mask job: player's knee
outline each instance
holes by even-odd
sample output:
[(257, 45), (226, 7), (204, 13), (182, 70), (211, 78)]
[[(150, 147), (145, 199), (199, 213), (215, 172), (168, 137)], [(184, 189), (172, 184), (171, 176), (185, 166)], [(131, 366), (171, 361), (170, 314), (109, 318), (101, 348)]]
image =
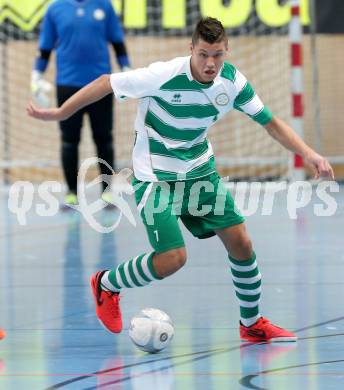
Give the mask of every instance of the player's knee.
[(176, 270), (180, 269), (181, 268), (185, 265), (187, 259), (186, 252), (185, 248), (178, 248), (172, 251), (171, 252), (171, 261), (174, 265)]
[(177, 248), (164, 253), (156, 254), (153, 260), (153, 265), (154, 263), (155, 270), (160, 277), (166, 277), (176, 272), (185, 265), (187, 257), (185, 248)]
[(250, 239), (247, 235), (244, 235), (239, 238), (236, 241), (232, 246), (230, 255), (234, 257), (235, 259), (240, 260), (245, 260), (250, 259), (253, 255), (253, 250), (252, 243)]
[(173, 273), (177, 271), (185, 265), (186, 261), (186, 252), (185, 248), (178, 248), (170, 251), (166, 253), (165, 258), (166, 270), (167, 268), (169, 274)]

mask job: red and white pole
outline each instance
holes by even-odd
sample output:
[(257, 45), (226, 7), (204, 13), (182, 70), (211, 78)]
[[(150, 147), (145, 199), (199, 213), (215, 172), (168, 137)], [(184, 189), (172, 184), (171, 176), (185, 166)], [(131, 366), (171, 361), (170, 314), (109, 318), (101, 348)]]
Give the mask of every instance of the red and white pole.
[[(289, 26), (289, 36), (291, 60), (292, 100), (292, 119), (291, 123), (294, 130), (302, 139), (304, 138), (303, 117), (304, 112), (303, 99), (303, 72), (302, 68), (303, 64), (302, 49), (302, 26), (300, 18), (300, 0), (290, 0), (291, 18)], [(301, 156), (294, 154), (292, 166), (290, 175), (292, 180), (304, 180), (305, 178), (304, 162)]]

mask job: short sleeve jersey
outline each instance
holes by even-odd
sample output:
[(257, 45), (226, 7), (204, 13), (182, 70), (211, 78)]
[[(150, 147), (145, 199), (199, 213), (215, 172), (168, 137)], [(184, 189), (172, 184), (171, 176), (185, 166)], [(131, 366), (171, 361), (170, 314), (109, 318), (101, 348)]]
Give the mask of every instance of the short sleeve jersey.
[(222, 69), (213, 81), (208, 84), (201, 84), (193, 78), (190, 66), (190, 56), (187, 57), (179, 57), (167, 62), (156, 62), (145, 68), (141, 68), (128, 72), (112, 74), (110, 79), (112, 88), (117, 99), (134, 98), (140, 99), (137, 115), (135, 122), (136, 140), (133, 152), (133, 162), (134, 174), (137, 179), (144, 181), (172, 181), (193, 179), (205, 176), (215, 171), (215, 161), (211, 144), (207, 138), (208, 129), (233, 108), (242, 111), (264, 126), (272, 119), (272, 114), (264, 105), (242, 73), (231, 64), (225, 61)]

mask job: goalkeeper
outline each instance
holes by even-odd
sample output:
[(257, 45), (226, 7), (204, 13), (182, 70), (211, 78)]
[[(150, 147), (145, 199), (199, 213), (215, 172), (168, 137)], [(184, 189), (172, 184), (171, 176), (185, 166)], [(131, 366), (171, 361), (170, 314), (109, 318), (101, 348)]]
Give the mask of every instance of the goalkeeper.
[[(129, 61), (124, 40), (124, 34), (119, 20), (109, 0), (56, 0), (49, 7), (43, 21), (39, 41), (39, 53), (36, 59), (32, 73), (31, 88), (34, 101), (41, 106), (49, 106), (48, 94), (51, 87), (43, 78), (52, 51), (56, 49), (56, 82), (57, 102), (60, 106), (71, 96), (81, 88), (105, 73), (110, 73), (111, 69), (108, 47), (109, 43), (113, 46), (120, 68), (126, 71), (129, 67)], [(93, 139), (95, 143), (98, 157), (106, 161), (114, 169), (114, 152), (112, 132), (113, 116), (113, 98), (111, 94), (96, 102), (85, 107), (67, 119), (60, 122), (61, 140), (61, 154), (64, 177), (67, 183), (68, 190), (64, 204), (71, 205), (77, 204), (78, 147), (80, 140), (83, 117), (86, 112), (90, 118)], [(111, 171), (104, 164), (100, 164), (101, 173), (110, 175)], [(110, 192), (103, 192), (102, 196), (105, 201), (110, 201)], [(107, 184), (103, 181), (103, 191)]]
[[(251, 241), (245, 227), (244, 219), (236, 209), (232, 198), (217, 174), (211, 145), (207, 139), (208, 129), (219, 119), (234, 108), (244, 112), (264, 127), (270, 135), (285, 147), (304, 157), (305, 161), (315, 172), (317, 176), (328, 176), (333, 179), (333, 171), (327, 160), (308, 147), (286, 123), (274, 116), (264, 105), (242, 73), (229, 63), (225, 61), (228, 49), (228, 39), (221, 23), (214, 18), (205, 18), (198, 23), (192, 37), (191, 57), (179, 57), (167, 62), (157, 62), (148, 67), (120, 74), (104, 75), (84, 88), (58, 108), (48, 109), (38, 109), (30, 104), (27, 111), (30, 116), (45, 120), (58, 120), (67, 118), (82, 107), (113, 92), (118, 99), (125, 97), (141, 99), (134, 128), (137, 135), (133, 153), (133, 161), (136, 189), (135, 195), (141, 217), (145, 225), (153, 251), (141, 254), (111, 270), (100, 271), (93, 275), (91, 280), (98, 318), (110, 332), (119, 333), (122, 329), (122, 321), (119, 303), (119, 295), (122, 288), (140, 287), (167, 277), (180, 269), (186, 263), (186, 249), (178, 221), (178, 216), (190, 232), (199, 239), (217, 235), (228, 252), (228, 260), (240, 309), (240, 335), (242, 339), (254, 342), (269, 341), (296, 341), (296, 335), (275, 325), (260, 315), (261, 276)], [(161, 205), (160, 212), (151, 212)]]

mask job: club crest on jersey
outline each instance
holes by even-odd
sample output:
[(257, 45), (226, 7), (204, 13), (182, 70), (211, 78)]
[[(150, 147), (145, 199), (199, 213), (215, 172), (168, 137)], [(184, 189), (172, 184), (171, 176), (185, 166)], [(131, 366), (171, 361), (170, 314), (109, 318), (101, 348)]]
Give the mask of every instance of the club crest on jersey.
[(94, 18), (99, 21), (103, 20), (105, 17), (105, 12), (101, 9), (96, 9), (93, 14)]
[(229, 102), (229, 97), (226, 93), (222, 93), (218, 95), (217, 95), (215, 99), (216, 104), (222, 106), (224, 106), (228, 104)]

